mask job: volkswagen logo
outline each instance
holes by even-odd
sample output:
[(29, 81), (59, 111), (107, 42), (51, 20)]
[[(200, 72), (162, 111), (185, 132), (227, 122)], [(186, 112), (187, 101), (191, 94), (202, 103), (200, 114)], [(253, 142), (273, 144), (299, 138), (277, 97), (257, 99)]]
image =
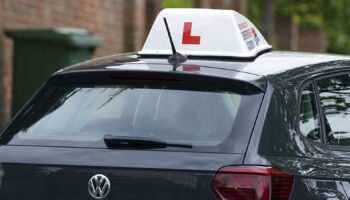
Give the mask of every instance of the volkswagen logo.
[(111, 185), (109, 179), (105, 176), (101, 174), (96, 174), (98, 175), (95, 175), (89, 180), (88, 185), (88, 190), (90, 195), (95, 199), (103, 199), (109, 194)]

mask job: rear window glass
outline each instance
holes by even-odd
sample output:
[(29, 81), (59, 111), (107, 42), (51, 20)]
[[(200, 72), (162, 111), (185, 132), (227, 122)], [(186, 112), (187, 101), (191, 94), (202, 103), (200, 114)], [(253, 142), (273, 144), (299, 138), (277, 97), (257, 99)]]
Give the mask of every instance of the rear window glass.
[[(220, 88), (207, 90), (202, 87), (192, 87), (188, 88), (184, 85), (179, 84), (175, 86), (160, 82), (156, 84), (138, 83), (124, 83), (85, 85), (61, 85), (57, 86), (53, 85), (46, 87), (33, 102), (27, 106), (8, 129), (4, 133), (10, 145), (29, 145), (62, 146), (106, 148), (103, 139), (105, 135), (139, 137), (159, 139), (169, 143), (190, 144), (194, 147), (185, 151), (243, 152), (244, 151), (258, 111), (262, 95), (261, 93), (254, 93), (240, 94), (235, 91), (234, 87), (230, 90), (220, 90)], [(166, 149), (177, 149), (170, 147)]]

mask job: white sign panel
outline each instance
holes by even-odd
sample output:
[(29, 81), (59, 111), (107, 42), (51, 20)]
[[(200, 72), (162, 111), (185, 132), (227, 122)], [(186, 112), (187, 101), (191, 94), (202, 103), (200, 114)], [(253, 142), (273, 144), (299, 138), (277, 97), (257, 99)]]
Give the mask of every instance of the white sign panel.
[(259, 52), (271, 49), (271, 47), (252, 23), (242, 15), (237, 12), (230, 10), (196, 9), (163, 9), (157, 17), (146, 40), (143, 49), (138, 53), (141, 55), (172, 55), (171, 46), (163, 19), (165, 17), (167, 20), (172, 37), (177, 51), (185, 55), (204, 56), (219, 56), (245, 58), (255, 57)]

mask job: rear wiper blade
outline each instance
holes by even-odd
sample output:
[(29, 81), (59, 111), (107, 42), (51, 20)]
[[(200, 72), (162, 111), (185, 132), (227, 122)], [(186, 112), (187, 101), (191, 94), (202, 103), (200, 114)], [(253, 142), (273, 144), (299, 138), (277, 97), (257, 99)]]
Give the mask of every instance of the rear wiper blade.
[(105, 143), (108, 148), (143, 148), (141, 149), (150, 148), (158, 148), (175, 147), (188, 148), (192, 148), (192, 144), (185, 144), (169, 143), (165, 141), (159, 139), (143, 137), (123, 136), (119, 136), (109, 135), (109, 134), (104, 136), (104, 141)]

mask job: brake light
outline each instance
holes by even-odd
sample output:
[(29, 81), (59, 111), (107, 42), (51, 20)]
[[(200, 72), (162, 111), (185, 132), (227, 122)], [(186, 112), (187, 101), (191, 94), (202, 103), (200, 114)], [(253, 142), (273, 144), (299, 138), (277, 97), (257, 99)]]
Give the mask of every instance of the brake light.
[(293, 176), (285, 172), (275, 168), (269, 167), (263, 167), (253, 166), (241, 167), (231, 166), (220, 169), (213, 182), (211, 186), (217, 200), (288, 200), (290, 196), (294, 178)]
[(169, 74), (147, 73), (118, 73), (110, 75), (110, 78), (115, 79), (121, 79), (121, 80), (125, 79), (130, 80), (128, 79), (137, 80), (146, 80), (165, 81), (177, 81), (181, 80), (177, 77)]

